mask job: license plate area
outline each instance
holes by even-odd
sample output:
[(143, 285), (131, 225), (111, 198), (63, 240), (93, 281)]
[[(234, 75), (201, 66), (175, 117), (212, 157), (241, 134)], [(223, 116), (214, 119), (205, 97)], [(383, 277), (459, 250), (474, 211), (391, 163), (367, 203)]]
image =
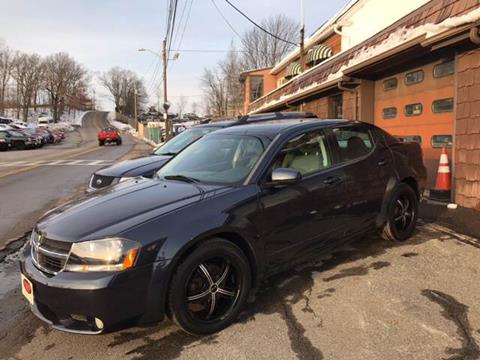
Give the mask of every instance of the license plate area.
[(34, 300), (33, 285), (31, 281), (22, 274), (21, 275), (21, 281), (22, 293), (27, 300), (32, 306), (34, 304)]

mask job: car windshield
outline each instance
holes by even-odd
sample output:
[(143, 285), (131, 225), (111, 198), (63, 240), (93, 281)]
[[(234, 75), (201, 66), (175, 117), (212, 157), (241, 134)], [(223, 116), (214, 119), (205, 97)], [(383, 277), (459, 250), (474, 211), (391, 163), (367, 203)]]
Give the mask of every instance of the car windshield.
[(153, 151), (153, 155), (175, 155), (193, 142), (207, 134), (218, 129), (214, 127), (206, 127), (204, 128), (194, 128), (186, 130), (172, 139), (166, 143), (162, 145)]
[(197, 141), (180, 153), (159, 170), (157, 174), (159, 178), (187, 180), (194, 182), (216, 183), (223, 184), (234, 184), (240, 182), (246, 178), (264, 151), (264, 145), (260, 139), (252, 136), (240, 136), (224, 134), (220, 135), (213, 134)]

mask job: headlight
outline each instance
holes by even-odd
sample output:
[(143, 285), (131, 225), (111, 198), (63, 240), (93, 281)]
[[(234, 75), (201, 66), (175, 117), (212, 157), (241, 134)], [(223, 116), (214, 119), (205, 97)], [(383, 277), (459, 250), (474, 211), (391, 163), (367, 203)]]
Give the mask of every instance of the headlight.
[(121, 271), (130, 268), (134, 266), (140, 248), (140, 244), (131, 240), (119, 238), (109, 238), (107, 239), (97, 240), (74, 243), (71, 248), (70, 256), (65, 267), (65, 271), (79, 272)]

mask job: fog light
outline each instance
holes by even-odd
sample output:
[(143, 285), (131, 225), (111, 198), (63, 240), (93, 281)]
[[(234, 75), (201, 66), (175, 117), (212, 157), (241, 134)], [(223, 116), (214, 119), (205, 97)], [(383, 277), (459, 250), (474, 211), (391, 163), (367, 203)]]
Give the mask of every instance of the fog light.
[(95, 324), (98, 329), (101, 330), (104, 328), (104, 324), (103, 323), (100, 319), (96, 318), (95, 319)]

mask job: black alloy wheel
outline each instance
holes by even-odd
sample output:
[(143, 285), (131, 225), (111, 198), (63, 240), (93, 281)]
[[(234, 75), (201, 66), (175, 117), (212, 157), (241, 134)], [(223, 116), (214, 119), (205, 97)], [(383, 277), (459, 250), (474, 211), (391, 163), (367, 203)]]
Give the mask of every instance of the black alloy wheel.
[(185, 259), (179, 266), (172, 280), (169, 295), (169, 310), (174, 321), (188, 333), (199, 335), (208, 334), (222, 330), (233, 322), (236, 318), (247, 298), (251, 282), (251, 273), (248, 261), (240, 248), (228, 241), (221, 239), (211, 239), (202, 244)]
[(399, 184), (393, 193), (388, 207), (387, 222), (383, 230), (383, 235), (387, 240), (404, 241), (411, 237), (415, 229), (418, 217), (418, 197), (414, 190), (406, 184)]

